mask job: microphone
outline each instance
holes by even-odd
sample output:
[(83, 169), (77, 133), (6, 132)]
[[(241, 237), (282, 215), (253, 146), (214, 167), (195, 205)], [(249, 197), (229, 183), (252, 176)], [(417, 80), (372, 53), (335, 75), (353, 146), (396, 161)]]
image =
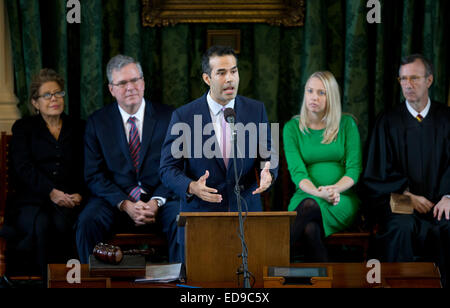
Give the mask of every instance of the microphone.
[(233, 108), (226, 108), (224, 111), (224, 117), (226, 122), (230, 124), (230, 128), (232, 133), (232, 140), (235, 141), (237, 132), (236, 131), (235, 126), (234, 126), (236, 118), (236, 114)]
[(247, 246), (245, 242), (244, 228), (242, 214), (241, 196), (240, 193), (241, 189), (241, 185), (239, 185), (239, 178), (237, 170), (237, 163), (236, 159), (237, 147), (237, 133), (235, 128), (236, 114), (233, 108), (226, 108), (224, 111), (224, 115), (225, 121), (229, 123), (232, 133), (232, 140), (234, 152), (233, 159), (234, 172), (235, 180), (235, 191), (237, 204), (238, 208), (239, 228), (239, 237), (241, 241), (242, 251), (241, 258), (242, 256), (242, 271), (238, 270), (238, 272), (243, 274), (244, 280), (244, 288), (250, 288), (250, 273), (248, 270), (248, 253)]
[(235, 122), (236, 114), (233, 108), (226, 108), (224, 111), (224, 117), (226, 121), (226, 122), (234, 124)]

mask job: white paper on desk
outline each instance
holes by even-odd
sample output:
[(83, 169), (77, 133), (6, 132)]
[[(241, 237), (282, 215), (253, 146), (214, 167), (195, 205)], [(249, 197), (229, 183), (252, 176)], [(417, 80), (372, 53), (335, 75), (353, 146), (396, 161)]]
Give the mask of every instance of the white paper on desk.
[(150, 264), (146, 265), (146, 278), (139, 278), (134, 281), (136, 282), (152, 282), (165, 283), (175, 281), (180, 279), (182, 263), (175, 263), (173, 264)]

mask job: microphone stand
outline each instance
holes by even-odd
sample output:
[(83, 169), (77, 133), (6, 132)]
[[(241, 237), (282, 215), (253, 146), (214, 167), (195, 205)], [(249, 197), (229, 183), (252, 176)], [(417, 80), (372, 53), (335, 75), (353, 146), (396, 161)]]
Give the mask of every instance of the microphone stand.
[(248, 254), (245, 241), (244, 228), (243, 223), (242, 210), (239, 181), (237, 170), (237, 161), (236, 157), (237, 153), (237, 133), (234, 127), (234, 122), (230, 123), (232, 131), (232, 140), (234, 152), (233, 159), (234, 170), (235, 176), (235, 190), (237, 201), (239, 221), (239, 235), (241, 240), (242, 252), (242, 262), (243, 276), (244, 288), (251, 288), (250, 283), (250, 276), (248, 268)]

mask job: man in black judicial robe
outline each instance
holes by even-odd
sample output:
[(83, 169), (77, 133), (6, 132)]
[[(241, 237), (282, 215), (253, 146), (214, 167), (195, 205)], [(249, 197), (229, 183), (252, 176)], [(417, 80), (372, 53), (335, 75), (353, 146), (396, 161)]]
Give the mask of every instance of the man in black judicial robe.
[[(368, 191), (367, 195), (373, 217), (378, 224), (377, 241), (377, 252), (382, 261), (394, 262), (420, 261), (424, 257), (437, 262), (440, 268), (444, 286), (450, 287), (450, 219), (449, 215), (450, 207), (450, 108), (442, 104), (429, 100), (428, 91), (433, 81), (432, 65), (421, 55), (413, 55), (402, 59), (399, 79), (406, 102), (399, 105), (379, 117), (370, 141), (368, 159), (363, 178), (363, 182)], [(392, 214), (389, 202), (391, 192), (410, 196), (414, 209), (414, 214)]]

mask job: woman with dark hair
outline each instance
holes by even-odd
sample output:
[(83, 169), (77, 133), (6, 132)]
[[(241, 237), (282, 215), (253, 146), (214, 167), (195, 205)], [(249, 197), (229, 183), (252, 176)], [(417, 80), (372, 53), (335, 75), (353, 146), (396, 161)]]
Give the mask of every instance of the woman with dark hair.
[(8, 205), (8, 215), (6, 219), (6, 225), (13, 229), (15, 235), (13, 239), (8, 239), (8, 264), (19, 265), (21, 269), (33, 270), (32, 275), (39, 268), (39, 274), (46, 278), (47, 263), (64, 263), (76, 256), (74, 248), (73, 225), (84, 199), (83, 162), (83, 145), (84, 125), (81, 121), (71, 118), (64, 113), (65, 103), (64, 80), (52, 69), (43, 69), (34, 78), (30, 87), (30, 106), (35, 114), (16, 121), (12, 128), (12, 138), (10, 146), (10, 170), (14, 193), (11, 201)]

